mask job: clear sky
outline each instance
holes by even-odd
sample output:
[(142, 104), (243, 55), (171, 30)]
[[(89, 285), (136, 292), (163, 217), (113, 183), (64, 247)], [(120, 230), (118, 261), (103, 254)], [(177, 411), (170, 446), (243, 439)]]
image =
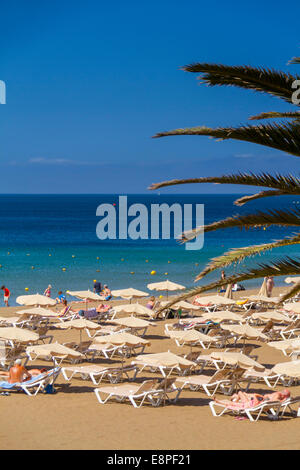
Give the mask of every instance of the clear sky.
[[(271, 0), (245, 2), (217, 0), (213, 2), (167, 0), (135, 1), (34, 1), (1, 2), (1, 54), (0, 79), (5, 81), (7, 89), (7, 103), (0, 106), (0, 164), (2, 193), (143, 193), (151, 183), (171, 178), (219, 175), (239, 170), (252, 171), (266, 170), (299, 173), (300, 159), (252, 144), (233, 142), (216, 142), (206, 137), (172, 137), (161, 139), (150, 139), (156, 132), (181, 127), (203, 125), (237, 125), (247, 122), (248, 117), (263, 111), (284, 110), (290, 108), (280, 100), (248, 91), (220, 87), (212, 88), (197, 84), (196, 75), (179, 70), (180, 66), (196, 61), (267, 66), (299, 73), (299, 66), (286, 66), (289, 59), (300, 54), (299, 18), (300, 6), (295, 1), (282, 8), (282, 2)], [(164, 190), (170, 192), (241, 192), (237, 188), (211, 185), (192, 185)]]

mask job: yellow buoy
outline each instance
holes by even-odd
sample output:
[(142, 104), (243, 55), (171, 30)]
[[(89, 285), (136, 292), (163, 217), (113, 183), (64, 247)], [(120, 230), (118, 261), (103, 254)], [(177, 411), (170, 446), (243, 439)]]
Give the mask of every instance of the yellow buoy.
[(161, 296), (160, 294), (159, 298), (163, 298), (162, 294)]
[(171, 263), (171, 261), (168, 261), (168, 263)]
[(72, 258), (75, 258), (75, 255), (72, 255)]
[(10, 252), (6, 253), (9, 255), (10, 255)]
[(25, 291), (28, 291), (30, 289), (27, 287), (25, 287)]
[(168, 272), (163, 273), (166, 275), (168, 275)]
[(35, 269), (35, 267), (33, 266), (31, 266), (31, 269)]
[(99, 268), (98, 270), (97, 268), (96, 272), (100, 272)]
[(98, 260), (101, 258), (97, 257), (95, 258)]
[(49, 258), (50, 257), (53, 255), (49, 254)]
[(63, 271), (66, 271), (66, 268), (62, 268)]
[(135, 274), (135, 272), (133, 271), (131, 272), (129, 273), (131, 274)]
[(150, 274), (153, 275), (157, 274), (156, 273), (155, 269), (154, 271), (153, 269)]
[(146, 260), (144, 261), (148, 263), (149, 261), (150, 260)]

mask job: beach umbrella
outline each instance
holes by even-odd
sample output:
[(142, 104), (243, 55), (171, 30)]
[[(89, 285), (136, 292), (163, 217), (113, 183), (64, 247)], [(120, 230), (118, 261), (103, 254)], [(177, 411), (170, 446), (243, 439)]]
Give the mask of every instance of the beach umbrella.
[(98, 324), (89, 320), (85, 319), (81, 318), (83, 319), (78, 319), (67, 321), (62, 323), (58, 323), (53, 325), (57, 328), (64, 329), (78, 329), (80, 332), (80, 344), (82, 340), (82, 330), (84, 329), (93, 330), (97, 330), (103, 328)]
[(39, 335), (37, 333), (30, 331), (26, 329), (15, 327), (1, 327), (0, 330), (0, 339), (2, 340), (6, 340), (20, 342), (24, 343), (36, 341), (39, 339)]
[(230, 325), (220, 324), (221, 328), (229, 331), (233, 333), (238, 335), (239, 337), (244, 339), (244, 343), (245, 343), (245, 339), (249, 339), (266, 340), (269, 338), (259, 330), (254, 328), (247, 324), (245, 325)]
[(114, 297), (120, 297), (131, 301), (131, 299), (136, 298), (140, 298), (149, 296), (149, 294), (139, 290), (132, 288), (127, 288), (129, 289), (114, 290), (111, 292)]
[(286, 351), (287, 352), (300, 351), (300, 338), (293, 338), (295, 339), (291, 339), (280, 341), (273, 341), (268, 343), (268, 346), (275, 347), (273, 348), (278, 349), (284, 352)]
[(274, 304), (279, 302), (280, 300), (280, 298), (278, 297), (269, 297), (262, 295), (252, 295), (246, 298), (248, 299), (248, 300), (256, 302), (267, 303), (274, 303)]
[(156, 283), (151, 283), (147, 285), (147, 288), (151, 290), (162, 291), (166, 291), (167, 295), (167, 299), (169, 291), (175, 291), (182, 290), (186, 289), (186, 287), (182, 285), (178, 284), (168, 280), (167, 280), (165, 281), (164, 281)]
[(296, 378), (300, 378), (300, 360), (296, 360), (296, 361), (285, 362), (283, 363), (279, 363), (274, 366), (272, 370), (276, 373), (279, 374), (283, 374), (289, 377)]
[(169, 352), (156, 353), (139, 355), (133, 362), (135, 364), (148, 365), (156, 367), (166, 367), (171, 368), (176, 367), (189, 368), (194, 365), (194, 363), (182, 357), (168, 351)]
[(195, 346), (201, 342), (205, 342), (214, 343), (219, 341), (218, 338), (204, 334), (194, 329), (183, 331), (169, 330), (167, 333), (170, 338), (175, 340), (179, 342), (179, 343), (183, 343), (191, 347), (191, 351), (192, 351), (192, 347)]
[(151, 316), (151, 314), (152, 310), (140, 304), (136, 303), (134, 304), (126, 304), (115, 306), (114, 307), (114, 311), (117, 313), (128, 313), (140, 315), (144, 315)]
[(82, 291), (67, 291), (68, 294), (77, 298), (84, 300), (86, 305), (86, 310), (87, 308), (87, 303), (89, 300), (92, 301), (101, 301), (105, 298), (95, 293), (88, 290), (84, 290)]
[(291, 318), (287, 317), (287, 316), (275, 311), (271, 311), (269, 312), (258, 312), (251, 315), (251, 319), (258, 319), (264, 322), (272, 321), (277, 322), (284, 322), (288, 323), (293, 321)]
[(40, 307), (32, 307), (34, 308), (23, 310), (17, 311), (16, 314), (21, 315), (33, 316), (46, 317), (58, 317), (59, 315), (58, 313), (54, 312), (51, 310)]
[(229, 299), (233, 299), (232, 286), (232, 284), (228, 284), (227, 287), (226, 291), (224, 295), (224, 297)]
[(132, 316), (128, 317), (124, 317), (120, 319), (113, 320), (113, 323), (115, 323), (118, 325), (134, 329), (139, 328), (149, 328), (147, 327), (152, 326), (156, 327), (157, 325), (152, 322), (151, 322)]
[(117, 345), (123, 346), (132, 347), (140, 345), (150, 346), (151, 343), (149, 341), (132, 334), (126, 332), (123, 332), (119, 333), (114, 333), (108, 336), (102, 336), (96, 337), (94, 338), (94, 342), (99, 343), (105, 343), (109, 342), (111, 344), (115, 346), (119, 346)]
[(244, 323), (245, 321), (242, 316), (236, 313), (230, 311), (224, 310), (226, 311), (219, 311), (204, 313), (201, 318), (205, 320), (210, 320), (214, 322), (220, 323), (224, 321), (229, 321), (242, 322)]
[(43, 295), (36, 293), (38, 294), (32, 295), (25, 295), (17, 297), (16, 302), (21, 305), (32, 306), (52, 306), (56, 305), (56, 301), (55, 300)]
[(204, 306), (211, 305), (231, 305), (235, 304), (235, 300), (227, 298), (223, 296), (217, 294), (215, 295), (200, 297), (194, 300), (200, 305), (206, 305)]
[(285, 304), (283, 308), (288, 311), (293, 313), (300, 314), (300, 302), (290, 302), (292, 303)]
[(55, 357), (61, 358), (61, 360), (69, 358), (70, 359), (77, 359), (85, 356), (81, 353), (58, 343), (56, 341), (55, 343), (43, 344), (42, 345), (30, 346), (26, 348), (26, 352), (32, 357), (34, 356), (34, 360), (38, 357), (50, 356), (55, 364)]
[(300, 277), (288, 277), (284, 279), (285, 283), (289, 284), (292, 283), (299, 283), (300, 281)]
[[(181, 309), (188, 310), (199, 310), (200, 306), (194, 305), (186, 301), (180, 301), (175, 304), (173, 304), (171, 308), (175, 310)], [(168, 301), (163, 301), (159, 304), (163, 307), (165, 306), (170, 302)]]
[(259, 291), (258, 294), (260, 296), (268, 297), (267, 290), (267, 280), (268, 279), (264, 278), (263, 282)]
[(258, 371), (262, 371), (266, 368), (260, 364), (244, 354), (239, 352), (229, 352), (219, 351), (215, 351), (211, 353), (211, 357), (217, 360), (219, 360), (227, 364), (232, 365), (246, 369), (254, 369)]

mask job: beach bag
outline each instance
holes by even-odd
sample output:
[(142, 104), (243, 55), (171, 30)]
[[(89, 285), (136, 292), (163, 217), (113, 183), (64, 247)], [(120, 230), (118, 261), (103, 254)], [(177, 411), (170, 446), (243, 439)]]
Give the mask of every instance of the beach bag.
[(47, 394), (53, 394), (57, 392), (55, 390), (53, 384), (47, 384), (44, 390), (44, 393)]

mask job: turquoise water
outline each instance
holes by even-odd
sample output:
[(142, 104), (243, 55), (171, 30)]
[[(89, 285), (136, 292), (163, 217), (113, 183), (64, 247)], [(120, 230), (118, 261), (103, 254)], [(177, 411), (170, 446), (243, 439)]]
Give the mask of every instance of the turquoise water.
[[(11, 291), (11, 305), (15, 305), (15, 298), (26, 293), (43, 293), (48, 284), (52, 285), (52, 296), (56, 296), (58, 290), (75, 290), (92, 289), (94, 278), (108, 284), (113, 289), (132, 287), (145, 290), (148, 283), (168, 279), (183, 284), (188, 287), (195, 286), (194, 278), (203, 268), (209, 259), (233, 247), (262, 243), (289, 235), (293, 231), (283, 228), (270, 228), (263, 230), (242, 231), (237, 229), (219, 231), (206, 234), (203, 249), (199, 251), (188, 251), (174, 240), (98, 240), (96, 233), (96, 226), (100, 219), (96, 215), (96, 210), (99, 204), (106, 203), (116, 204), (118, 210), (118, 195), (1, 195), (0, 200), (0, 268), (1, 284), (5, 284)], [(205, 224), (209, 223), (237, 213), (248, 213), (267, 208), (298, 207), (299, 200), (295, 198), (272, 198), (254, 202), (240, 208), (232, 205), (238, 195), (183, 195), (161, 196), (152, 194), (148, 195), (128, 196), (128, 204), (143, 203), (148, 207), (150, 203), (204, 204)], [(247, 265), (267, 261), (272, 257), (280, 258), (284, 253), (294, 258), (299, 256), (300, 249), (297, 245), (280, 249), (248, 261)], [(245, 288), (259, 286), (261, 281), (253, 281), (245, 282)], [(208, 277), (206, 281), (218, 278), (220, 273), (216, 272)], [(244, 267), (243, 264), (225, 272), (238, 271)], [(276, 285), (283, 284), (283, 279), (277, 278)], [(156, 275), (150, 275), (152, 270), (156, 270)]]

